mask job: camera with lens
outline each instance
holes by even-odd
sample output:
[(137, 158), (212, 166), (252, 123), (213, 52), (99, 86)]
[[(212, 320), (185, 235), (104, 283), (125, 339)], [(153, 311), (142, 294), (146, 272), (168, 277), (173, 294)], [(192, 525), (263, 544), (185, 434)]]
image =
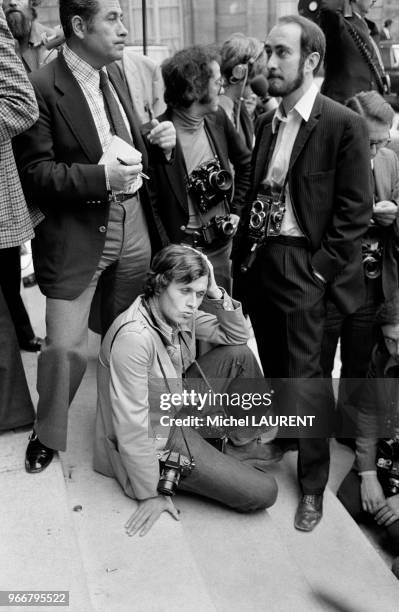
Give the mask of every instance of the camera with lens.
[(267, 196), (262, 194), (258, 194), (257, 198), (252, 204), (249, 222), (249, 238), (256, 241), (261, 241), (268, 236), (279, 236), (281, 231), (282, 224), (285, 212), (285, 204), (283, 198), (274, 196)]
[(362, 242), (362, 262), (365, 276), (370, 279), (376, 279), (382, 274), (382, 248), (377, 237), (374, 237), (372, 231), (372, 225)]
[(377, 449), (377, 461), (376, 459), (377, 473), (378, 477), (386, 497), (390, 497), (399, 493), (399, 436), (395, 436), (395, 438), (380, 440)]
[(207, 223), (201, 227), (201, 231), (203, 239), (205, 244), (209, 245), (213, 244), (216, 240), (225, 239), (231, 237), (235, 233), (237, 226), (232, 220), (232, 218), (230, 214), (223, 216), (222, 215), (216, 216)]
[(226, 192), (232, 188), (233, 182), (232, 174), (228, 171), (221, 168), (219, 160), (216, 158), (199, 166), (193, 170), (188, 179), (187, 184), (188, 192), (195, 200), (201, 213), (206, 213), (226, 196)]
[(245, 260), (241, 265), (241, 272), (247, 272), (254, 262), (258, 247), (262, 245), (267, 237), (275, 237), (280, 235), (285, 212), (285, 204), (283, 192), (278, 195), (273, 195), (258, 194), (251, 207), (248, 228), (248, 238), (251, 243), (250, 252)]
[(175, 493), (181, 478), (188, 476), (195, 467), (195, 461), (173, 450), (165, 450), (158, 455), (161, 473), (157, 488), (158, 492), (161, 494), (169, 496), (173, 496)]

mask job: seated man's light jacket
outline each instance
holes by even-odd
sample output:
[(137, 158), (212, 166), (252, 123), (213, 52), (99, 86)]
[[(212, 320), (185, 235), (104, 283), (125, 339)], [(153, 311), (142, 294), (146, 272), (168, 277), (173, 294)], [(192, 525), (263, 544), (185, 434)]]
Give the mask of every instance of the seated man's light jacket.
[[(136, 499), (144, 499), (156, 496), (159, 477), (159, 463), (156, 452), (164, 447), (166, 440), (156, 438), (150, 422), (150, 408), (159, 408), (159, 393), (182, 392), (182, 374), (177, 372), (168, 351), (168, 339), (159, 334), (159, 329), (139, 297), (127, 310), (117, 317), (105, 336), (100, 353), (98, 365), (98, 398), (94, 460), (94, 468), (103, 474), (117, 479), (127, 495)], [(233, 310), (225, 310), (225, 300), (204, 298), (203, 309), (195, 313), (192, 320), (180, 328), (184, 341), (180, 344), (185, 371), (195, 360), (195, 340), (203, 340), (218, 345), (245, 345), (249, 337), (247, 325), (239, 302), (232, 300)], [(169, 432), (164, 428), (165, 438)], [(152, 406), (157, 400), (158, 406)]]

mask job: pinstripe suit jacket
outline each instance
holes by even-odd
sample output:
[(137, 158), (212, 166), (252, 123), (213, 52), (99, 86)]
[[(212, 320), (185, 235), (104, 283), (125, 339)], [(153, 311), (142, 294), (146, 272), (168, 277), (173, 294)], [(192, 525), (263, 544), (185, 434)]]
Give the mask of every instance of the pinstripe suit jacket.
[[(309, 241), (310, 259), (309, 264), (327, 280), (329, 296), (344, 313), (352, 312), (360, 306), (364, 298), (364, 281), (361, 260), (361, 238), (368, 226), (372, 211), (372, 194), (369, 143), (367, 126), (361, 117), (340, 104), (318, 93), (308, 122), (303, 121), (293, 147), (288, 173), (288, 181), (294, 213), (302, 232)], [(248, 201), (252, 203), (267, 172), (268, 153), (272, 143), (272, 120), (274, 115), (273, 111), (266, 114), (260, 122), (253, 154), (251, 188)], [(247, 251), (245, 232), (251, 204), (248, 205), (242, 217), (241, 237), (235, 259), (239, 262)]]
[(28, 212), (20, 183), (11, 145), (11, 138), (27, 129), (37, 120), (38, 112), (35, 96), (22, 64), (15, 53), (14, 40), (7, 26), (3, 10), (0, 7), (0, 155), (0, 248), (5, 248), (17, 246), (34, 236), (33, 226), (39, 222), (42, 216), (38, 210), (33, 208)]

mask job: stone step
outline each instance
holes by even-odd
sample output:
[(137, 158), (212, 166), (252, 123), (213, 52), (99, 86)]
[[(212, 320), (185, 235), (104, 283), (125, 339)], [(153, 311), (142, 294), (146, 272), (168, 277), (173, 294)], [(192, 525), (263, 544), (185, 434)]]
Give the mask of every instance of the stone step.
[[(29, 475), (24, 470), (23, 461), (28, 435), (24, 433), (7, 432), (0, 434), (0, 534), (1, 549), (0, 558), (0, 590), (51, 591), (69, 591), (69, 611), (74, 612), (93, 612), (91, 604), (78, 543), (72, 522), (61, 465), (57, 457), (42, 474)], [(50, 606), (39, 606), (33, 610), (61, 609)], [(28, 608), (19, 606), (7, 608), (13, 610), (25, 610)]]
[(304, 534), (294, 530), (293, 521), (298, 495), (295, 473), (296, 454), (291, 452), (274, 469), (279, 485), (279, 499), (270, 511), (247, 515), (237, 514), (209, 501), (180, 494), (175, 498), (177, 507), (181, 510), (181, 519), (178, 523), (165, 513), (147, 536), (130, 538), (125, 535), (123, 526), (135, 508), (135, 502), (124, 496), (116, 482), (93, 472), (91, 466), (95, 408), (94, 368), (93, 363), (71, 411), (68, 451), (61, 454), (67, 485), (69, 507), (82, 506), (82, 511), (73, 516), (81, 550), (91, 599), (95, 611), (136, 612), (185, 610), (231, 612), (246, 610), (280, 612), (345, 610), (349, 612), (388, 612), (396, 610), (399, 599), (399, 584), (361, 531), (345, 511), (331, 491), (326, 492), (324, 519), (312, 534)]

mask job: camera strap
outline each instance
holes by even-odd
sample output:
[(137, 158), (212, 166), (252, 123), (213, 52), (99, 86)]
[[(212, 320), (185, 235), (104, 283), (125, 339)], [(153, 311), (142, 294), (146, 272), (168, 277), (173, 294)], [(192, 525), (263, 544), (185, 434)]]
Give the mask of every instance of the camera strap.
[(384, 67), (380, 63), (380, 59), (378, 56), (378, 49), (375, 50), (378, 63), (378, 67), (376, 64), (369, 49), (364, 41), (352, 24), (346, 19), (344, 19), (348, 31), (351, 37), (371, 72), (374, 76), (379, 92), (381, 95), (390, 93), (390, 86), (389, 77), (385, 72)]

